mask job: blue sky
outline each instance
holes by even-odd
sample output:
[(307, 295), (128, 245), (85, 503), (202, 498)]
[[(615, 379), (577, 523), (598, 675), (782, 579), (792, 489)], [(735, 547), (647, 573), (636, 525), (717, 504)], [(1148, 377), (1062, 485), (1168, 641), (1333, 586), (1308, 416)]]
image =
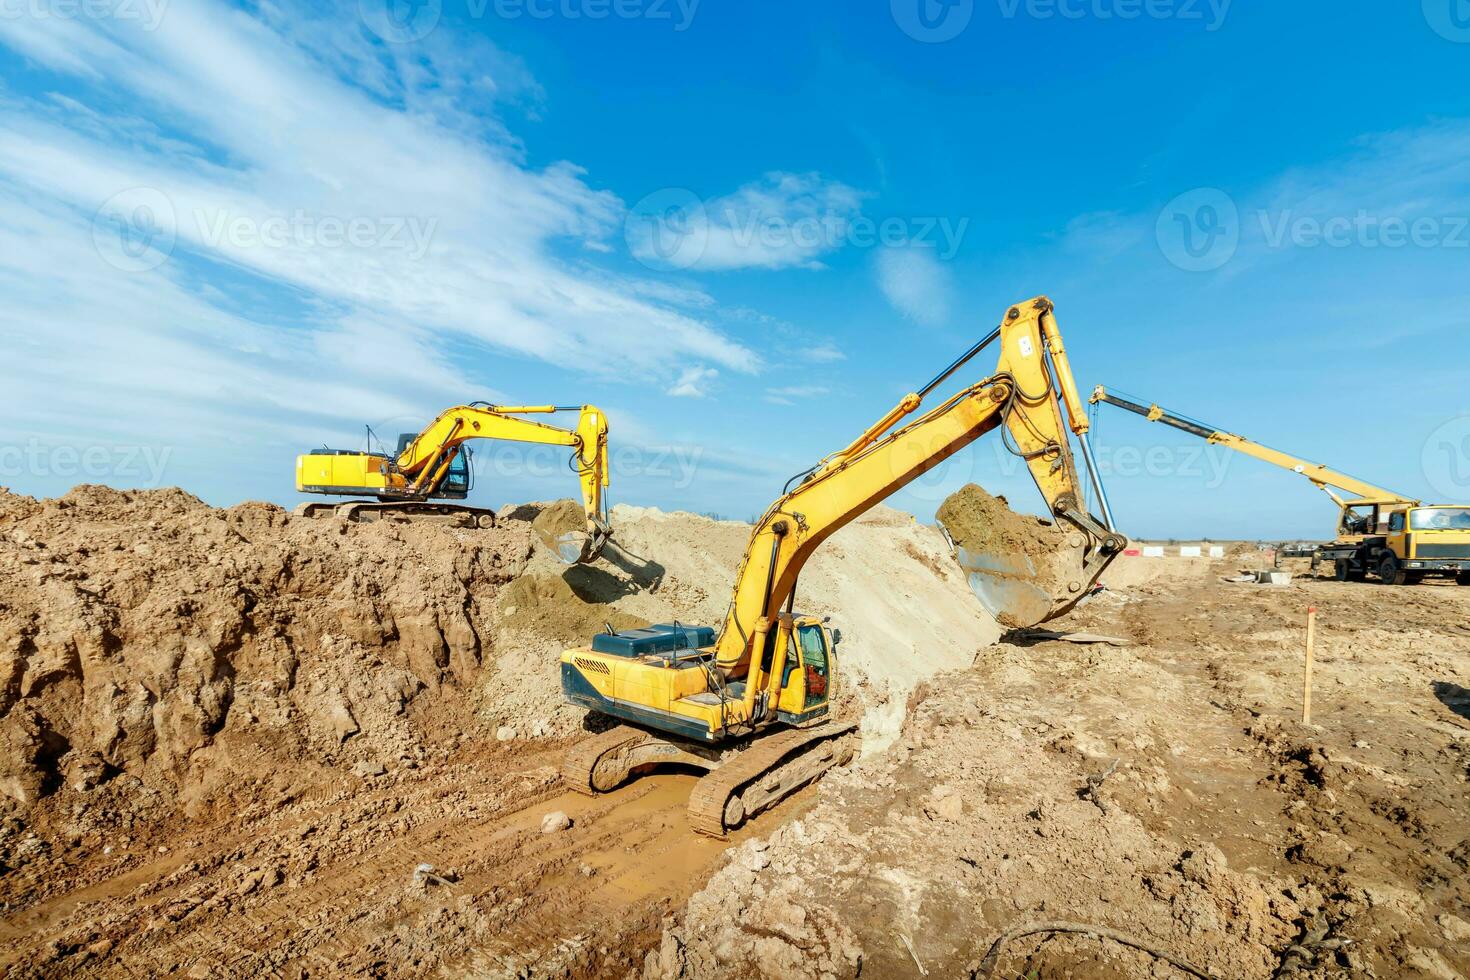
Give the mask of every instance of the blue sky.
[[(1277, 4), (1195, 0), (905, 0), (866, 4), (627, 0), (360, 0), (337, 7), (146, 0), (8, 0), (0, 17), (0, 384), (0, 484), (46, 496), (84, 480), (127, 486), (180, 485), (218, 505), (259, 498), (292, 504), (293, 456), (314, 445), (360, 446), (364, 424), (388, 436), (464, 400), (602, 405), (614, 425), (615, 500), (745, 517), (762, 509), (789, 475), (841, 445), (991, 328), (1011, 302), (1050, 294), (1084, 388), (1101, 382), (1394, 488), (1437, 500), (1470, 499), (1470, 278), (1470, 6), (1462, 0)], [(1286, 537), (1328, 534), (1331, 505), (1301, 480), (1121, 414), (1103, 415), (1097, 437), (1120, 521), (1136, 536)], [(926, 520), (946, 494), (971, 479), (1035, 508), (1027, 479), (989, 439), (893, 499)], [(572, 494), (575, 485), (556, 456), (489, 447), (480, 454), (479, 499), (488, 504)]]

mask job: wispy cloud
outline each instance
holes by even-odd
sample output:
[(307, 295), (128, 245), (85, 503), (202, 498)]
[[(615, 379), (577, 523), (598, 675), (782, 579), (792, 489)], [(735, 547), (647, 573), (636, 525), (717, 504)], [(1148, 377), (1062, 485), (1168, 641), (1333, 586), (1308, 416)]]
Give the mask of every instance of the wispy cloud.
[(824, 396), (830, 393), (830, 389), (823, 386), (786, 386), (766, 389), (765, 400), (769, 403), (786, 406), (794, 404), (797, 400)]
[(718, 370), (700, 366), (686, 368), (668, 391), (669, 395), (675, 397), (698, 398), (706, 397), (709, 392), (709, 386), (719, 375)]
[(844, 245), (853, 221), (860, 215), (863, 193), (814, 173), (799, 174), (772, 172), (726, 196), (703, 201), (688, 191), (674, 189), (653, 193), (633, 207), (626, 229), (629, 245), (636, 258), (652, 266), (707, 271), (724, 271), (755, 268), (771, 270), (795, 267), (821, 268), (820, 258)]
[(910, 320), (926, 326), (939, 325), (949, 316), (952, 288), (950, 272), (938, 261), (933, 249), (923, 247), (881, 248), (875, 259), (877, 279), (880, 289), (893, 307)]
[(471, 108), (514, 104), (534, 112), (539, 91), (520, 63), (488, 46), (453, 48), (447, 31), (413, 58), (375, 40), (354, 20), (306, 20), (267, 4), (257, 17), (207, 0), (171, 5), (154, 30), (88, 18), (0, 18), (0, 42), (26, 57), (36, 84), (59, 90), (39, 98), (0, 95), (0, 279), (8, 292), (0, 322), (10, 341), (0, 377), (24, 408), (7, 422), (41, 432), (101, 423), (125, 436), (143, 426), (181, 425), (200, 434), (297, 437), (310, 418), (368, 418), (419, 413), (477, 389), (460, 353), (486, 349), (594, 374), (637, 373), (675, 385), (690, 360), (741, 373), (759, 368), (756, 354), (703, 318), (704, 294), (615, 275), (585, 264), (622, 223), (623, 202), (590, 186), (572, 162), (532, 167), (502, 119)]

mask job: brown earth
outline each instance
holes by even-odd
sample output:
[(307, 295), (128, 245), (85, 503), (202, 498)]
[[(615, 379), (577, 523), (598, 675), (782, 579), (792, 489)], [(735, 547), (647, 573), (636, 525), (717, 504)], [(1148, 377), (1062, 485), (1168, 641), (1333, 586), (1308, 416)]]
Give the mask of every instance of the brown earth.
[[(660, 920), (701, 885), (726, 845), (691, 838), (684, 813), (694, 776), (662, 773), (595, 801), (564, 794), (556, 774), (561, 754), (583, 734), (584, 713), (561, 705), (558, 654), (611, 622), (620, 628), (654, 621), (719, 622), (748, 526), (621, 507), (614, 517), (630, 550), (659, 561), (567, 568), (534, 544), (539, 505), (506, 509), (494, 530), (299, 519), (262, 503), (218, 511), (179, 491), (133, 493), (86, 486), (54, 502), (0, 494), (0, 682), (0, 975), (418, 975), (438, 971), (492, 976), (628, 974), (657, 940)], [(849, 669), (846, 711), (872, 714), (877, 735), (924, 675), (965, 662), (999, 633), (966, 593), (938, 534), (890, 511), (839, 534), (802, 582), (803, 608), (818, 613), (856, 604), (882, 578), (896, 589), (853, 618), (842, 648)], [(811, 790), (741, 832), (757, 836), (804, 809)], [(541, 819), (555, 810), (569, 815), (571, 828), (543, 837)], [(908, 644), (899, 670), (881, 654), (895, 642)], [(873, 563), (861, 568), (845, 558), (849, 547)]]
[[(990, 944), (1008, 930), (1055, 922), (1114, 929), (1217, 977), (1461, 977), (1470, 970), (1470, 633), (1470, 590), (1430, 585), (1405, 589), (1301, 579), (1286, 589), (1225, 584), (1233, 565), (1205, 560), (1123, 559), (1108, 591), (1056, 627), (1130, 637), (1136, 645), (1001, 644), (980, 654), (972, 668), (936, 677), (914, 696), (902, 739), (891, 751), (823, 781), (818, 804), (762, 841), (748, 842), (668, 926), (644, 977), (856, 977), (973, 976)], [(1155, 956), (1091, 935), (1050, 933), (1011, 940), (1000, 952), (996, 977), (1184, 977)], [(1305, 614), (1312, 603), (1322, 609), (1312, 725), (1300, 723)]]
[[(694, 775), (656, 772), (596, 800), (563, 792), (556, 764), (585, 733), (583, 713), (560, 705), (557, 654), (604, 623), (719, 622), (748, 526), (622, 506), (613, 513), (623, 559), (567, 569), (535, 544), (536, 506), (507, 509), (492, 531), (298, 520), (264, 504), (216, 511), (177, 491), (132, 494), (84, 487), (56, 502), (0, 495), (0, 773), (0, 975), (59, 976), (914, 977), (968, 976), (1006, 929), (1059, 922), (1111, 929), (1217, 977), (1459, 977), (1470, 968), (1470, 590), (1437, 585), (1403, 588), (1300, 579), (1287, 589), (1226, 584), (1230, 561), (1124, 558), (1106, 576), (1110, 588), (1052, 627), (1128, 637), (1131, 647), (999, 638), (936, 531), (883, 508), (834, 536), (803, 575), (798, 606), (843, 628), (841, 713), (863, 720), (865, 757), (751, 823), (729, 845), (693, 837), (684, 814)], [(1155, 955), (1088, 934), (1046, 933), (1009, 939), (997, 954), (996, 977), (1183, 977)], [(1303, 619), (1308, 604), (1322, 609), (1313, 723), (1299, 723)], [(571, 826), (543, 834), (542, 819), (559, 810)]]

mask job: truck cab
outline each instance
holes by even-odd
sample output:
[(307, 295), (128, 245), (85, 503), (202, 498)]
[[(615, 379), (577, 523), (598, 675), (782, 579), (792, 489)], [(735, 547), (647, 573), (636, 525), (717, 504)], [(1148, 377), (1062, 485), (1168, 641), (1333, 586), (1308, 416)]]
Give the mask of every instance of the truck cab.
[(1432, 577), (1454, 578), (1460, 585), (1470, 585), (1470, 507), (1450, 505), (1419, 506), (1402, 501), (1380, 502), (1357, 501), (1343, 507), (1337, 540), (1321, 549), (1313, 561), (1332, 560), (1339, 580), (1362, 580), (1371, 574), (1388, 585), (1416, 584)]

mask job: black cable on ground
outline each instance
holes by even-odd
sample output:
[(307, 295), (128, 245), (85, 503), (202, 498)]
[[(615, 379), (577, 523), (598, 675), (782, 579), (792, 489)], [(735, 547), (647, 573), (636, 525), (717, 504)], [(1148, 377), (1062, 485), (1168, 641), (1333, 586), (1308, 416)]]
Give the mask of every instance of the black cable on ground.
[(1141, 951), (1167, 962), (1176, 968), (1201, 980), (1215, 980), (1211, 975), (1181, 959), (1147, 944), (1133, 937), (1109, 928), (1064, 921), (1024, 923), (1007, 930), (996, 939), (978, 966), (970, 971), (970, 977), (989, 980), (993, 975), (1003, 948), (1008, 942), (1031, 935), (1055, 933), (1069, 933), (1086, 935), (1115, 942)]

